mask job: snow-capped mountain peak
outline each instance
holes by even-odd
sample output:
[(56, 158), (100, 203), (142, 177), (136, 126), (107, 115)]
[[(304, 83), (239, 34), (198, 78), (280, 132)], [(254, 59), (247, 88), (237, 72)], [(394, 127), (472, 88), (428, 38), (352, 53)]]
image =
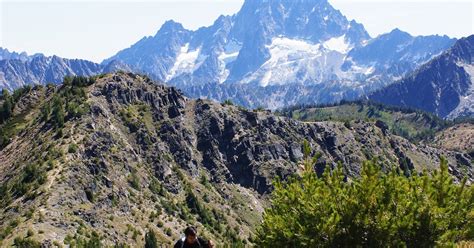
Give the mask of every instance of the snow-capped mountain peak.
[[(319, 102), (323, 99), (340, 99), (347, 90), (358, 92), (350, 94), (355, 96), (384, 86), (414, 70), (419, 65), (426, 62), (452, 45), (454, 40), (447, 37), (433, 36), (415, 37), (396, 28), (389, 33), (371, 38), (362, 24), (347, 19), (340, 11), (333, 8), (327, 0), (246, 0), (239, 12), (231, 16), (220, 16), (211, 26), (192, 31), (184, 29), (182, 25), (173, 21), (166, 22), (155, 36), (143, 39), (127, 49), (120, 52), (108, 60), (119, 60), (154, 77), (186, 90), (190, 87), (202, 88), (206, 85), (230, 85), (237, 88), (247, 84), (257, 87), (292, 85), (317, 85), (321, 88), (331, 89), (328, 97), (313, 98), (313, 102)], [(203, 93), (199, 93), (198, 97), (209, 97), (221, 100), (212, 89)]]

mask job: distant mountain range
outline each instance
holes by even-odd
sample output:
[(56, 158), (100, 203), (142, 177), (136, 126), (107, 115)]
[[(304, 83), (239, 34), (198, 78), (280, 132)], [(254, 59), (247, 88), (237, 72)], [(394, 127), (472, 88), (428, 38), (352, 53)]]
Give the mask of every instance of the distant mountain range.
[(369, 98), (376, 101), (392, 105), (407, 106), (413, 107), (434, 113), (439, 116), (446, 118), (453, 118), (463, 116), (474, 117), (474, 34), (457, 42), (454, 46), (428, 63), (424, 65), (407, 77), (393, 84), (370, 95)]
[(449, 47), (454, 43), (454, 39), (439, 36), (415, 37), (396, 29), (391, 32), (372, 39), (361, 24), (354, 21), (350, 21), (326, 1), (299, 1), (279, 0), (275, 1), (246, 1), (240, 11), (232, 16), (220, 16), (212, 26), (199, 29), (195, 32), (184, 29), (182, 25), (173, 21), (166, 22), (154, 37), (145, 37), (129, 48), (123, 50), (104, 62), (116, 59), (140, 69), (154, 76), (158, 79), (178, 86), (195, 85), (205, 83), (229, 83), (250, 84), (262, 86), (296, 84), (312, 85), (317, 84), (326, 84), (333, 81), (348, 82), (352, 84), (364, 84), (397, 78), (414, 69)]
[(26, 53), (8, 53), (8, 50), (2, 50), (5, 57), (11, 59), (6, 59), (0, 60), (0, 88), (5, 88), (11, 90), (27, 85), (35, 84), (60, 83), (66, 75), (77, 75), (90, 76), (118, 70), (130, 70), (130, 68), (124, 64), (117, 61), (111, 61), (110, 63), (102, 65), (90, 61), (78, 59), (66, 59), (56, 56), (52, 56), (48, 57), (42, 54), (38, 54), (31, 56), (26, 55)]
[(31, 57), (25, 52), (17, 53), (19, 52), (9, 51), (8, 49), (2, 48), (0, 46), (0, 60), (8, 60), (13, 59), (25, 61), (29, 60)]
[(451, 47), (457, 40), (444, 36), (413, 36), (398, 29), (374, 38), (370, 37), (363, 25), (347, 18), (339, 11), (333, 8), (327, 0), (276, 0), (270, 1), (246, 0), (239, 12), (231, 16), (220, 16), (210, 27), (202, 27), (195, 31), (187, 30), (180, 24), (171, 20), (166, 22), (155, 35), (146, 37), (99, 64), (82, 60), (73, 60), (37, 55), (32, 58), (6, 52), (0, 64), (0, 87), (11, 89), (27, 84), (52, 82), (59, 83), (64, 75), (90, 75), (117, 70), (127, 70), (146, 74), (154, 79), (179, 88), (188, 96), (196, 98), (208, 98), (220, 101), (229, 99), (237, 104), (251, 108), (261, 107), (274, 109), (297, 104), (331, 103), (346, 99), (356, 99), (400, 80)]
[(422, 36), (414, 37), (407, 33), (396, 29), (389, 33), (372, 39), (362, 25), (353, 20), (349, 20), (325, 0), (296, 0), (255, 1), (247, 0), (239, 12), (231, 16), (220, 16), (211, 26), (201, 28), (196, 31), (187, 30), (180, 24), (173, 21), (166, 22), (154, 36), (145, 37), (130, 47), (121, 51), (114, 56), (104, 61), (118, 60), (137, 68), (160, 80), (183, 89), (189, 96), (212, 98), (218, 100), (233, 99), (239, 104), (249, 107), (261, 106), (273, 109), (297, 103), (307, 102), (316, 103), (337, 101), (346, 98), (355, 98), (365, 93), (382, 87), (412, 71), (449, 47), (456, 41), (446, 36)]

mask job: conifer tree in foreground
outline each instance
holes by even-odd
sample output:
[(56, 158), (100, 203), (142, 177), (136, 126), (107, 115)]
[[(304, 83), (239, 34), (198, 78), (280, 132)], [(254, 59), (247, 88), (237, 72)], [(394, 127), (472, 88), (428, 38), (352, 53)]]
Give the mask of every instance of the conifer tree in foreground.
[(428, 174), (407, 176), (395, 169), (387, 173), (383, 173), (375, 161), (368, 161), (363, 164), (360, 177), (346, 182), (341, 165), (333, 170), (326, 169), (320, 178), (314, 172), (313, 166), (316, 159), (311, 157), (309, 145), (306, 141), (304, 147), (305, 159), (303, 163), (304, 171), (302, 175), (293, 177), (285, 182), (277, 179), (274, 183), (275, 189), (271, 196), (271, 207), (265, 210), (263, 222), (257, 232), (256, 245), (266, 247), (280, 245), (284, 247), (343, 247), (368, 246), (372, 247), (389, 246), (427, 247), (450, 244), (465, 240), (474, 240), (474, 191), (472, 186), (467, 185), (465, 180), (456, 184), (448, 171), (447, 161), (442, 157), (439, 170)]
[(145, 248), (158, 248), (158, 240), (157, 240), (155, 232), (152, 230), (150, 230), (146, 233), (145, 238)]

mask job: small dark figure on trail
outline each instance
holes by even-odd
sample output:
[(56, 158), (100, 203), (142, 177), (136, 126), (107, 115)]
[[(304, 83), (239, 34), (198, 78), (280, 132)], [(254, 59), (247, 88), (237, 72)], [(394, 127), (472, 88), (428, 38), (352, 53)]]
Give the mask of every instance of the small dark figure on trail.
[(214, 246), (212, 241), (210, 240), (207, 241), (199, 237), (197, 237), (197, 231), (195, 227), (191, 226), (188, 226), (184, 231), (185, 237), (184, 237), (179, 240), (178, 240), (174, 246), (174, 248), (213, 248)]

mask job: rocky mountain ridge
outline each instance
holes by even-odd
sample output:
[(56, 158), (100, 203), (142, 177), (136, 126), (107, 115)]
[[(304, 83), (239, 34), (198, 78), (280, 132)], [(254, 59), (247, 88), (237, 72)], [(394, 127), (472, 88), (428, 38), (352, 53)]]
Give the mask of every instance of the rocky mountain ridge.
[(263, 208), (267, 203), (266, 196), (271, 190), (271, 182), (276, 176), (285, 178), (301, 171), (298, 163), (302, 158), (302, 141), (307, 139), (315, 152), (321, 156), (314, 168), (319, 173), (326, 167), (333, 167), (341, 163), (348, 177), (358, 176), (361, 162), (375, 157), (386, 170), (394, 166), (404, 173), (436, 169), (441, 156), (447, 157), (451, 173), (458, 179), (467, 176), (470, 184), (474, 178), (472, 159), (469, 154), (439, 149), (424, 145), (415, 145), (403, 138), (393, 135), (382, 125), (360, 121), (351, 122), (349, 126), (339, 122), (302, 122), (275, 115), (268, 111), (251, 111), (236, 106), (198, 99), (194, 100), (186, 97), (177, 89), (164, 86), (136, 74), (116, 73), (98, 76), (93, 80), (71, 80), (58, 87), (37, 87), (20, 97), (14, 108), (14, 115), (0, 126), (0, 130), (14, 129), (7, 145), (0, 150), (0, 175), (2, 206), (0, 214), (0, 234), (2, 245), (10, 245), (15, 237), (29, 236), (45, 245), (75, 243), (96, 238), (106, 245), (125, 244), (142, 245), (144, 235), (149, 229), (157, 231), (159, 242), (169, 244), (178, 237), (183, 227), (190, 223), (197, 225), (202, 235), (218, 241), (248, 244), (252, 242), (252, 234), (259, 222)]
[(0, 60), (13, 59), (17, 59), (22, 61), (26, 61), (30, 59), (32, 57), (25, 52), (20, 52), (20, 53), (13, 51), (9, 51), (8, 49), (0, 47)]
[(369, 99), (391, 105), (406, 106), (419, 109), (433, 113), (441, 117), (452, 119), (458, 117), (474, 117), (474, 34), (458, 41), (448, 50), (421, 67), (417, 70), (405, 78), (387, 87), (369, 95)]
[(129, 67), (124, 64), (117, 61), (112, 61), (108, 64), (102, 65), (85, 60), (77, 59), (67, 59), (56, 56), (50, 56), (50, 57), (40, 54), (36, 54), (32, 56), (26, 56), (26, 53), (24, 57), (14, 56), (5, 56), (6, 59), (0, 60), (0, 88), (4, 88), (12, 91), (27, 85), (34, 85), (51, 83), (56, 84), (61, 83), (65, 76), (91, 76), (119, 70), (132, 71)]

